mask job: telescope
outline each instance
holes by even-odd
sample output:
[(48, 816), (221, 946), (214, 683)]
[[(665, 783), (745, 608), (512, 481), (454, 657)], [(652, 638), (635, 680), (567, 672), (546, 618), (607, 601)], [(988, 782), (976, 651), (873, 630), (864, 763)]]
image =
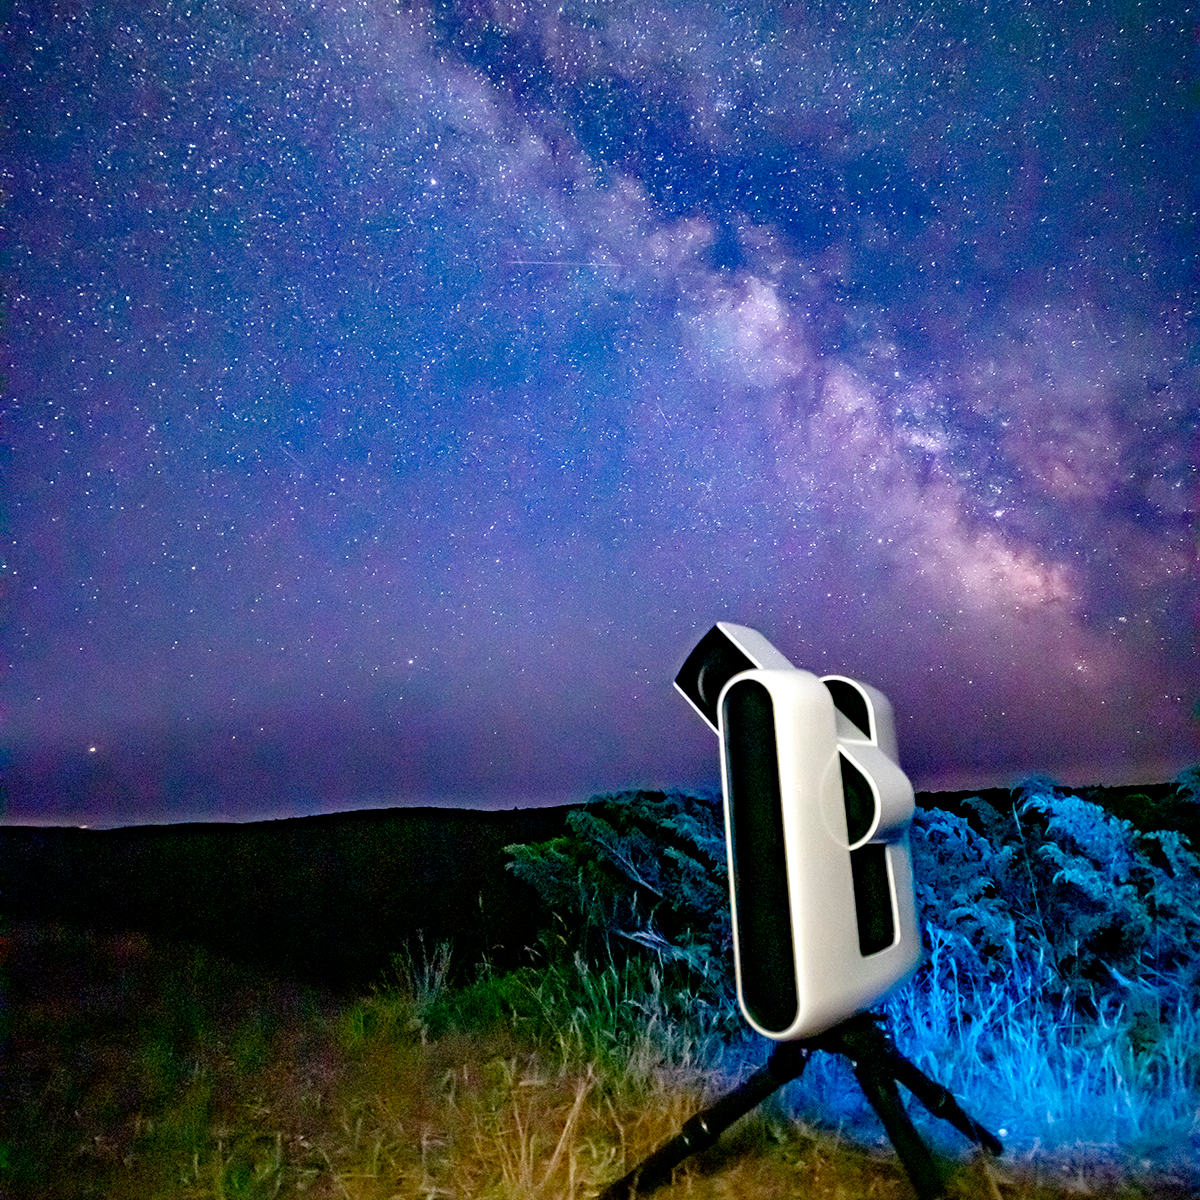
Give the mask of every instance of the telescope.
[(601, 1193), (599, 1200), (628, 1200), (665, 1182), (684, 1159), (714, 1144), (724, 1128), (801, 1073), (813, 1051), (821, 1050), (846, 1056), (867, 1099), (880, 1117), (920, 1200), (940, 1200), (945, 1184), (941, 1169), (913, 1125), (896, 1086), (901, 1082), (924, 1106), (995, 1156), (1003, 1153), (1000, 1141), (966, 1114), (953, 1095), (901, 1055), (870, 1008), (913, 973), (921, 955), (908, 831), (915, 809), (915, 791), (899, 765), (893, 706), (877, 688), (845, 675), (819, 676), (796, 667), (757, 630), (720, 621), (694, 647), (676, 676), (675, 687), (719, 738), (737, 996), (740, 1009), (750, 1026), (776, 1043), (767, 1063), (737, 1088), (688, 1121), (678, 1135)]
[(913, 787), (898, 765), (894, 716), (889, 700), (874, 687), (840, 674), (821, 677), (797, 668), (755, 629), (720, 622), (694, 647), (675, 680), (676, 688), (719, 737), (738, 1001), (748, 1024), (772, 1040), (797, 1040), (817, 1034), (873, 1004), (912, 973), (921, 954), (908, 832), (915, 807)]

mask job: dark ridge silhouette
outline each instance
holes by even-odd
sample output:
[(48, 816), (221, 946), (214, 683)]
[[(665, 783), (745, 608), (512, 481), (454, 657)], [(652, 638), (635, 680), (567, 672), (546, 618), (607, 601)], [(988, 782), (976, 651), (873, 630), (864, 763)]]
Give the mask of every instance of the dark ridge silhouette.
[[(428, 951), (444, 940), (453, 944), (452, 970), (459, 980), (470, 979), (485, 960), (502, 970), (530, 962), (551, 919), (536, 891), (507, 869), (509, 845), (538, 843), (562, 836), (574, 806), (501, 811), (426, 808), (373, 810), (240, 824), (202, 823), (101, 829), (0, 826), (0, 917), (6, 921), (79, 927), (111, 932), (136, 931), (167, 942), (201, 944), (232, 960), (339, 991), (361, 990), (379, 980), (396, 952), (408, 948), (420, 962), (422, 938)], [(1058, 788), (1093, 801), (1142, 830), (1177, 829), (1200, 846), (1200, 804), (1170, 783), (1129, 788)], [(918, 804), (978, 821), (978, 811), (964, 802), (978, 796), (1002, 815), (1009, 811), (1021, 792), (997, 789), (917, 794)]]
[(379, 979), (395, 953), (409, 946), (420, 962), (420, 938), (431, 952), (441, 940), (453, 943), (453, 967), (467, 978), (484, 958), (502, 968), (528, 961), (543, 921), (535, 892), (504, 869), (506, 844), (554, 838), (564, 827), (567, 808), (493, 812), (419, 808), (347, 813), (243, 824), (189, 824), (111, 829), (0, 827), (0, 915), (10, 921), (52, 923), (111, 931), (136, 930), (157, 939), (204, 945), (231, 959), (340, 991), (364, 988)]

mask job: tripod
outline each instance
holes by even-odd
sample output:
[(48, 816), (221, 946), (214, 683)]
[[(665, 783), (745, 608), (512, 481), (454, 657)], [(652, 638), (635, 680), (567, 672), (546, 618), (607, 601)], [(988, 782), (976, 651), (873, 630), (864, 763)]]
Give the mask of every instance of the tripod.
[(680, 1133), (600, 1194), (599, 1200), (629, 1200), (668, 1181), (674, 1168), (690, 1156), (711, 1147), (726, 1128), (784, 1084), (801, 1075), (813, 1050), (840, 1053), (850, 1060), (864, 1094), (880, 1118), (920, 1200), (938, 1200), (943, 1194), (944, 1180), (935, 1159), (919, 1135), (900, 1100), (897, 1083), (902, 1083), (931, 1113), (953, 1124), (963, 1135), (998, 1157), (1003, 1151), (1000, 1141), (966, 1114), (948, 1090), (930, 1079), (900, 1054), (880, 1026), (881, 1018), (869, 1013), (856, 1014), (821, 1035), (802, 1041), (777, 1043), (767, 1063), (734, 1090), (685, 1123)]

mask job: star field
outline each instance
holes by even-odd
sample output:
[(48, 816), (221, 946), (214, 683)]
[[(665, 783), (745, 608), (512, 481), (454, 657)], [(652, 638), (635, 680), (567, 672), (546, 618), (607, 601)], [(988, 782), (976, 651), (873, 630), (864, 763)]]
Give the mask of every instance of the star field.
[(669, 685), (693, 643), (719, 618), (757, 626), (803, 668), (857, 674), (887, 691), (899, 714), (902, 761), (918, 786), (984, 786), (1041, 771), (1078, 783), (1164, 780), (1196, 757), (1192, 522), (1200, 360), (1196, 301), (1200, 159), (1200, 17), (1188, 3), (676, 4), (589, 2), (102, 3), (16, 2), (9, 25), (3, 172), (9, 608), (7, 694), (11, 820), (224, 819), (389, 803), (500, 805), (563, 802), (630, 785), (715, 785), (716, 746)]

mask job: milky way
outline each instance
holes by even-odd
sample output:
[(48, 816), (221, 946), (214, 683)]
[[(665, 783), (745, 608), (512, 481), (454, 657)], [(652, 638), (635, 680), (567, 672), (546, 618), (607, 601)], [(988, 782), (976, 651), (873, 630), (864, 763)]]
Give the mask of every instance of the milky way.
[(758, 627), (803, 668), (855, 674), (886, 690), (898, 710), (902, 760), (919, 787), (986, 785), (1040, 772), (1079, 783), (1163, 780), (1195, 758), (1191, 457), (1200, 395), (1200, 17), (1182, 3), (887, 4), (518, 3), (68, 3), (16, 0), (8, 26), (5, 259), (9, 526), (8, 742), (13, 758), (10, 818), (104, 821), (234, 817), (391, 803), (522, 804), (573, 801), (605, 788), (715, 784), (716, 743), (669, 686), (691, 645), (719, 618)]

